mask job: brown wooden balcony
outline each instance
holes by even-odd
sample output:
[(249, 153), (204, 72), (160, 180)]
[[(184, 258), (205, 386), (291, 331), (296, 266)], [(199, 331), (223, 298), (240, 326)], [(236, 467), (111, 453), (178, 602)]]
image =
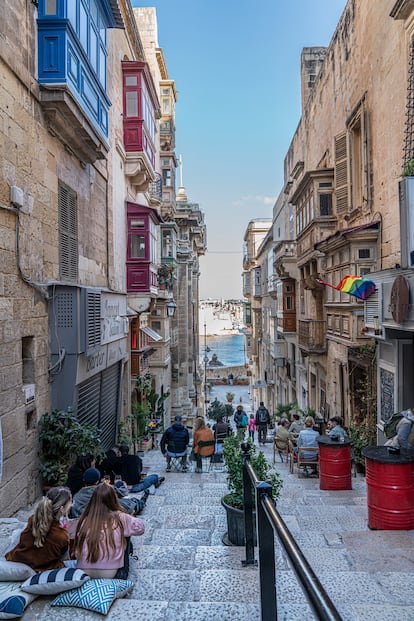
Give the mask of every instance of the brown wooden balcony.
[(309, 353), (324, 353), (326, 350), (326, 321), (321, 320), (299, 319), (299, 347), (303, 350)]

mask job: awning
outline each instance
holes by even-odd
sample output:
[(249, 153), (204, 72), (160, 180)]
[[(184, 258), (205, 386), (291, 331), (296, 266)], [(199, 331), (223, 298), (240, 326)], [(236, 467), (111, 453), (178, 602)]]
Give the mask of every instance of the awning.
[(143, 332), (153, 340), (157, 342), (163, 339), (163, 337), (158, 333), (154, 330), (152, 329), (147, 326), (140, 328), (142, 332)]

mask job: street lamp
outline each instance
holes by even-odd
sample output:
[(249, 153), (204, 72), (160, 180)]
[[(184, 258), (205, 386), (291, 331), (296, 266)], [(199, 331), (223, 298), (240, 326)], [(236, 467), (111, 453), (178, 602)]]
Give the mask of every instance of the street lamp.
[(176, 312), (177, 306), (173, 298), (171, 298), (166, 305), (167, 312), (167, 316), (170, 318), (172, 318), (174, 317)]

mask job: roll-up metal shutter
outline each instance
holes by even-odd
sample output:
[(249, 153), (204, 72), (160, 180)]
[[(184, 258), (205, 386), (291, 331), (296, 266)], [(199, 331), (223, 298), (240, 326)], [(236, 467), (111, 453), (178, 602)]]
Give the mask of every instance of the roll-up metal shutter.
[(121, 362), (115, 364), (82, 383), (78, 387), (77, 417), (80, 423), (86, 424), (88, 423), (97, 426), (101, 431), (101, 440), (103, 448), (106, 450), (112, 447), (116, 442), (116, 436), (118, 420), (118, 410), (119, 398)]
[(100, 394), (101, 390), (101, 374), (99, 373), (78, 385), (77, 417), (80, 423), (87, 423), (95, 425), (99, 427)]
[(103, 446), (107, 449), (112, 447), (116, 442), (116, 436), (118, 417), (119, 390), (120, 384), (120, 362), (106, 369), (102, 373), (101, 396), (100, 421), (99, 426), (102, 432), (101, 437)]

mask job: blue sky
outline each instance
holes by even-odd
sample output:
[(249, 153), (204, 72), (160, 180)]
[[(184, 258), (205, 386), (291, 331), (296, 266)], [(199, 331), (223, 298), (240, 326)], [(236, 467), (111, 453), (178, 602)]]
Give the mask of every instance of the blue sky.
[(249, 221), (254, 218), (271, 218), (273, 204), (283, 184), (283, 160), (300, 118), (300, 56), (303, 46), (328, 46), (347, 0), (208, 0), (132, 0), (133, 6), (154, 6), (157, 12), (159, 44), (164, 53), (170, 78), (175, 80), (178, 96), (176, 112), (176, 152), (183, 157), (183, 181), (190, 201), (199, 203), (204, 213), (207, 227), (207, 254), (200, 259), (200, 297), (242, 298), (241, 278), (243, 237)]

